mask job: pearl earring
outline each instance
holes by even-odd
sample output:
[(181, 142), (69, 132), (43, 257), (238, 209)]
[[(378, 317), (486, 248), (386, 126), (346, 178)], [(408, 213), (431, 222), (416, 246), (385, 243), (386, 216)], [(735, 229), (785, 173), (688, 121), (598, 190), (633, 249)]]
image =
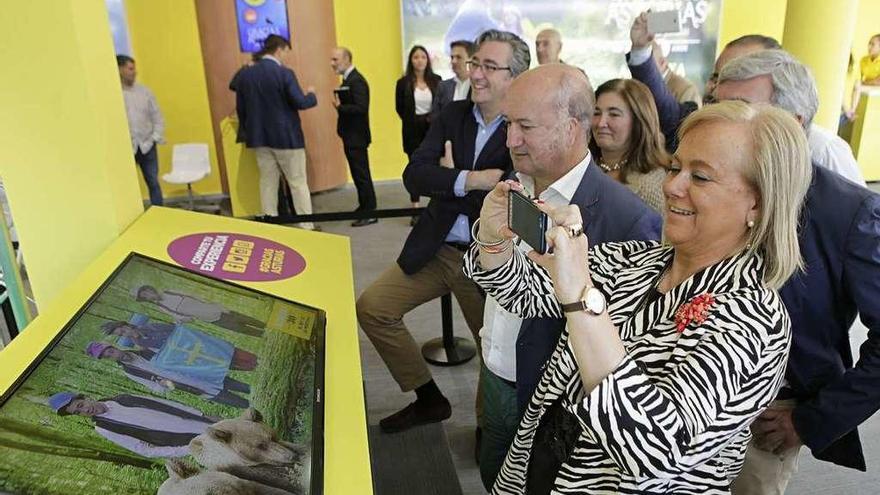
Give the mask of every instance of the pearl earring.
[(750, 229), (754, 227), (755, 226), (755, 222), (753, 220), (749, 220), (747, 223), (747, 227)]

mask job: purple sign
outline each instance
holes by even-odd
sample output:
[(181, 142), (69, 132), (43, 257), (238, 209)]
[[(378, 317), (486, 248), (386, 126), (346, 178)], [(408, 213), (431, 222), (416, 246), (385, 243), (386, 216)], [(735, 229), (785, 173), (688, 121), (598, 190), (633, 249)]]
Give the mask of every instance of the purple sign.
[(305, 259), (293, 249), (268, 239), (235, 233), (199, 233), (185, 236), (172, 241), (166, 250), (172, 259), (184, 268), (219, 279), (262, 282), (280, 280), (295, 276), (303, 272), (306, 266)]
[(262, 42), (272, 33), (283, 37), (289, 41), (290, 38), (286, 0), (236, 0), (235, 6), (241, 52), (252, 53), (258, 52), (262, 47)]

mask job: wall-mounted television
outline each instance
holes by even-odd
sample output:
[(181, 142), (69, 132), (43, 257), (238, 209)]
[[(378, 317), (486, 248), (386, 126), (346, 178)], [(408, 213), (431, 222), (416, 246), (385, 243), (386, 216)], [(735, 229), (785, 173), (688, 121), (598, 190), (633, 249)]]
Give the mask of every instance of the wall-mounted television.
[(262, 42), (272, 33), (283, 37), (289, 41), (290, 35), (286, 0), (235, 0), (235, 5), (240, 47), (241, 51), (245, 53), (256, 53), (262, 48)]

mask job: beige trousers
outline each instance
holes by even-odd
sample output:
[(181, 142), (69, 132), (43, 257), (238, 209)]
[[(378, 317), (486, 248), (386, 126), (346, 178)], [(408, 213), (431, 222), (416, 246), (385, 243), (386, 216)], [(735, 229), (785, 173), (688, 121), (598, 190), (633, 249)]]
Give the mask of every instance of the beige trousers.
[(464, 276), (462, 269), (463, 252), (444, 244), (433, 259), (417, 273), (408, 275), (395, 263), (361, 294), (356, 305), (358, 321), (403, 391), (410, 391), (430, 381), (432, 377), (418, 345), (403, 322), (403, 316), (416, 307), (451, 292), (456, 298), (478, 346), (478, 357), (480, 354), (478, 333), (481, 327), (485, 299), (474, 282)]
[[(312, 213), (312, 207), (306, 172), (306, 155), (304, 149), (277, 149), (265, 147), (259, 147), (254, 149), (260, 173), (260, 196), (263, 215), (278, 216), (278, 191), (279, 179), (283, 174), (289, 186), (297, 214), (307, 215)], [(299, 223), (299, 227), (311, 230), (315, 226), (310, 222)]]
[[(789, 482), (797, 470), (800, 447), (790, 449), (781, 455), (779, 455), (756, 448), (754, 438), (748, 446), (742, 471), (732, 484), (731, 489), (732, 495), (783, 495)], [(770, 408), (793, 408), (796, 402), (792, 400), (773, 401)]]

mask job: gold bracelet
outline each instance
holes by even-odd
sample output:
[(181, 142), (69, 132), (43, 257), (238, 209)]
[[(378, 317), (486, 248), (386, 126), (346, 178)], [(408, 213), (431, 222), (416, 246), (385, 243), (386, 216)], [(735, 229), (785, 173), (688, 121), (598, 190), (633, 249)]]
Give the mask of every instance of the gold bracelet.
[(508, 240), (503, 238), (499, 241), (490, 243), (484, 242), (479, 239), (477, 235), (477, 228), (480, 222), (479, 217), (474, 223), (471, 230), (471, 234), (474, 241), (479, 247), (483, 248), (490, 247), (488, 248), (500, 246)]
[(489, 254), (500, 254), (506, 252), (513, 245), (513, 241), (508, 241), (504, 246), (500, 248), (496, 247), (490, 247), (482, 246), (478, 244), (479, 248)]

